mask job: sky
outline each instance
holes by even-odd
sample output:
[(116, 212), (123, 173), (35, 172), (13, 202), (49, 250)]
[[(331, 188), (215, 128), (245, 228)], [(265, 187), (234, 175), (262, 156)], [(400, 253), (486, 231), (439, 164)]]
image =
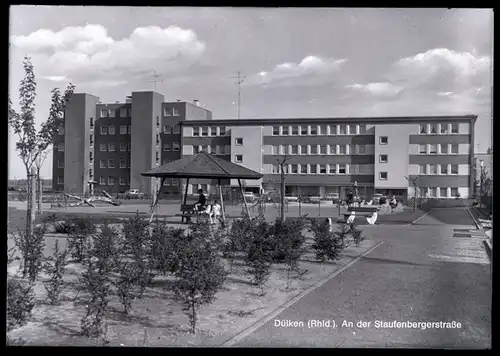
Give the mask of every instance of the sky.
[[(267, 8), (137, 7), (11, 6), (10, 13), (9, 89), (15, 109), (19, 108), (19, 84), (24, 75), (22, 61), (24, 56), (31, 57), (37, 79), (36, 124), (47, 120), (50, 106), (50, 91), (57, 86), (63, 90), (70, 81), (76, 86), (76, 91), (97, 95), (103, 103), (121, 101), (133, 91), (154, 90), (153, 71), (162, 76), (155, 90), (164, 95), (166, 101), (199, 101), (201, 105), (212, 111), (214, 119), (237, 118), (238, 86), (235, 78), (239, 70), (244, 78), (241, 87), (241, 118), (404, 116), (460, 114), (477, 114), (475, 152), (485, 152), (491, 143), (492, 114), (493, 10), (479, 9)], [(16, 135), (9, 133), (9, 179), (25, 177), (24, 167), (15, 150)], [(42, 177), (51, 178), (52, 161), (49, 156), (41, 172)]]

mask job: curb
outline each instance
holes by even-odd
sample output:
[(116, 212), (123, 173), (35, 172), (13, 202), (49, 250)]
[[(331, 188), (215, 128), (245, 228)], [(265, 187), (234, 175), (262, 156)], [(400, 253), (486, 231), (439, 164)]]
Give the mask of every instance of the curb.
[(467, 207), (467, 212), (468, 210), (469, 214), (473, 220), (475, 225), (477, 229), (484, 233), (484, 229), (483, 227), (477, 220), (472, 213), (469, 207)]
[(219, 346), (225, 347), (234, 345), (254, 332), (259, 328), (307, 295), (322, 286), (329, 281), (367, 255), (385, 242), (383, 241), (380, 242), (346, 264), (332, 274), (319, 281), (307, 289), (301, 292), (297, 295), (259, 320), (235, 335)]
[(490, 241), (488, 240), (490, 239), (485, 239), (487, 240), (483, 240), (483, 243), (485, 247), (486, 251), (491, 263), (492, 257), (492, 246)]

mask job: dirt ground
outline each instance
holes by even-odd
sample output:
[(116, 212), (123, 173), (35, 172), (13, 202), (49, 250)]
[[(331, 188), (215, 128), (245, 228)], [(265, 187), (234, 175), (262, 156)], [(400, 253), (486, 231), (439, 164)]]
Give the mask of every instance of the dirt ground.
[[(187, 316), (181, 311), (179, 303), (173, 301), (168, 277), (156, 277), (153, 287), (147, 289), (142, 299), (136, 299), (128, 316), (122, 313), (122, 307), (116, 296), (111, 297), (106, 318), (108, 329), (109, 346), (218, 346), (270, 313), (303, 291), (327, 277), (375, 245), (372, 240), (364, 240), (359, 247), (352, 245), (345, 249), (340, 259), (334, 262), (318, 263), (314, 261), (314, 255), (309, 249), (298, 265), (303, 273), (302, 277), (292, 273), (291, 286), (287, 289), (286, 267), (282, 265), (272, 265), (271, 275), (266, 284), (264, 297), (259, 295), (260, 290), (250, 282), (251, 277), (246, 272), (246, 268), (241, 260), (233, 262), (233, 271), (229, 276), (223, 290), (218, 293), (214, 303), (199, 309), (198, 328), (196, 335), (190, 335)], [(53, 306), (44, 303), (45, 291), (41, 281), (37, 283), (36, 292), (39, 303), (34, 309), (32, 319), (28, 324), (9, 333), (10, 338), (22, 337), (28, 345), (48, 346), (103, 345), (101, 341), (89, 339), (80, 335), (80, 321), (85, 312), (85, 294), (81, 291), (75, 301), (76, 292), (75, 284), (81, 272), (81, 266), (74, 264), (70, 264), (65, 275), (65, 285), (61, 305)], [(66, 241), (63, 235), (47, 235), (47, 255), (56, 238), (61, 242)], [(17, 270), (16, 261), (9, 269), (9, 273), (15, 274)], [(312, 242), (309, 233), (308, 246)]]

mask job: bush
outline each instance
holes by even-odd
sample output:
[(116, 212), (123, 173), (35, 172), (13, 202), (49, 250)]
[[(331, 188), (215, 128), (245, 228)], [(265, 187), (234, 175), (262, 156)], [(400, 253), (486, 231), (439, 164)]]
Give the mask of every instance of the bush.
[(181, 241), (184, 240), (184, 230), (180, 229), (170, 228), (157, 222), (153, 227), (151, 235), (151, 244), (149, 260), (149, 267), (166, 275), (168, 273), (173, 273), (178, 270), (180, 263), (178, 249), (181, 245)]
[(268, 280), (270, 273), (269, 269), (272, 263), (274, 250), (273, 242), (270, 236), (270, 227), (261, 216), (253, 221), (253, 235), (251, 239), (248, 243), (248, 249), (246, 258), (246, 262), (248, 267), (247, 272), (253, 276), (254, 283), (261, 289), (261, 295), (264, 295), (264, 283)]
[(59, 303), (59, 299), (62, 289), (63, 282), (63, 278), (67, 263), (66, 259), (67, 253), (66, 249), (63, 253), (59, 249), (59, 243), (57, 239), (54, 248), (53, 254), (48, 260), (45, 266), (46, 271), (51, 277), (49, 281), (44, 282), (44, 286), (47, 292), (47, 296), (50, 304), (55, 305)]
[(8, 275), (7, 282), (7, 306), (6, 310), (7, 318), (7, 331), (10, 331), (14, 329), (25, 325), (27, 322), (35, 305), (35, 295), (32, 282), (28, 282), (10, 277)]
[(174, 275), (178, 278), (174, 283), (175, 300), (182, 302), (182, 310), (188, 315), (191, 332), (195, 334), (197, 318), (197, 310), (200, 306), (212, 303), (215, 295), (223, 285), (227, 275), (222, 265), (215, 252), (206, 248), (207, 246), (199, 241), (200, 236), (196, 237), (189, 234), (183, 247), (180, 268)]
[(360, 231), (356, 224), (354, 224), (354, 223), (350, 225), (350, 228), (349, 233), (352, 235), (353, 241), (357, 247), (358, 246), (359, 246), (361, 242), (365, 239), (363, 235), (361, 229)]
[(22, 257), (22, 263), (21, 261), (23, 279), (24, 277), (29, 276), (30, 281), (34, 282), (38, 276), (43, 266), (43, 252), (45, 245), (45, 235), (47, 226), (44, 224), (34, 228), (30, 237), (24, 231), (18, 231), (14, 236), (15, 245), (20, 250)]
[(26, 341), (22, 338), (21, 337), (17, 338), (12, 338), (8, 336), (7, 335), (6, 344), (8, 346), (24, 346), (26, 343)]
[(221, 249), (223, 253), (223, 256), (229, 258), (230, 264), (230, 272), (232, 272), (234, 259), (236, 253), (241, 251), (248, 252), (250, 247), (250, 244), (254, 237), (256, 226), (256, 222), (261, 220), (261, 218), (251, 219), (246, 216), (241, 219), (235, 220), (232, 224), (229, 230), (229, 233), (226, 240), (221, 242)]
[(312, 232), (314, 237), (314, 242), (312, 247), (315, 251), (316, 259), (321, 262), (324, 262), (328, 260), (334, 260), (338, 258), (341, 251), (341, 245), (339, 242), (339, 237), (335, 234), (330, 231), (330, 227), (327, 220), (320, 223), (314, 221), (311, 227)]
[(304, 226), (304, 221), (300, 219), (298, 220), (285, 220), (283, 223), (277, 220), (273, 228), (273, 233), (272, 233), (274, 245), (273, 262), (278, 263), (289, 263), (298, 259), (303, 251), (303, 245), (305, 242), (306, 238), (302, 233)]

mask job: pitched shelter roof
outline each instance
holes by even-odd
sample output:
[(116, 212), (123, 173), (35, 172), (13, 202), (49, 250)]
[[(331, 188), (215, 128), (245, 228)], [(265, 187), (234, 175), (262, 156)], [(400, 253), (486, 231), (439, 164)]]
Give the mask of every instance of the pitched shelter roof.
[(194, 155), (185, 157), (180, 159), (154, 168), (147, 172), (140, 174), (143, 176), (150, 177), (195, 178), (251, 179), (261, 179), (263, 175), (244, 167), (225, 160), (205, 152), (202, 152)]

